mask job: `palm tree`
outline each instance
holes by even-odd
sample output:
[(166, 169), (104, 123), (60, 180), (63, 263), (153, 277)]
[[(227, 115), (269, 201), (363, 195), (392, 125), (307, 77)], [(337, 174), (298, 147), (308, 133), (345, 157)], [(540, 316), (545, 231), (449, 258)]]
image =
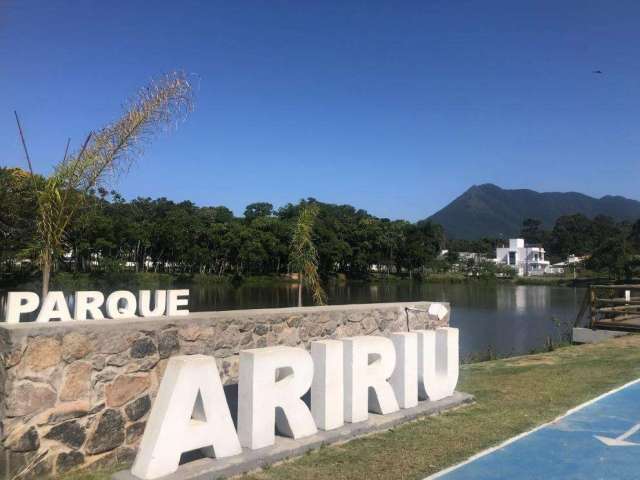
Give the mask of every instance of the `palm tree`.
[[(155, 80), (138, 92), (137, 96), (126, 106), (124, 114), (117, 120), (98, 131), (90, 133), (77, 153), (65, 154), (63, 160), (56, 166), (52, 175), (46, 178), (41, 188), (34, 183), (37, 197), (38, 211), (36, 242), (31, 246), (38, 258), (42, 273), (42, 296), (48, 293), (51, 270), (55, 261), (64, 251), (66, 245), (65, 236), (75, 214), (94, 188), (103, 186), (129, 169), (142, 152), (143, 147), (159, 130), (172, 126), (192, 109), (192, 90), (185, 74), (174, 72)], [(32, 177), (33, 171), (20, 123), (16, 112), (16, 118)]]
[(294, 229), (290, 249), (290, 263), (293, 270), (297, 272), (299, 276), (298, 297), (298, 306), (302, 307), (302, 293), (304, 285), (311, 290), (314, 304), (323, 306), (326, 302), (326, 294), (321, 285), (318, 273), (318, 259), (317, 250), (313, 242), (313, 226), (318, 213), (318, 205), (311, 203), (306, 205), (302, 205)]

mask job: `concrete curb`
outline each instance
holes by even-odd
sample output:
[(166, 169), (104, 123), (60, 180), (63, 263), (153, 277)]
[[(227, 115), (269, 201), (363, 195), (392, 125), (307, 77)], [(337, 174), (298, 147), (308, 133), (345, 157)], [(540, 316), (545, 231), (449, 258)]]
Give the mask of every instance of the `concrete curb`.
[[(389, 415), (370, 414), (368, 421), (351, 424), (347, 423), (343, 427), (329, 431), (320, 431), (312, 436), (297, 440), (277, 436), (275, 445), (257, 450), (244, 449), (242, 454), (233, 457), (222, 459), (201, 458), (181, 465), (177, 472), (157, 480), (209, 480), (229, 477), (242, 474), (286, 459), (298, 456), (322, 446), (347, 441), (364, 435), (383, 431), (403, 423), (422, 417), (435, 415), (456, 407), (472, 403), (475, 399), (472, 395), (460, 392), (456, 392), (451, 396), (435, 402), (427, 401), (420, 402), (418, 406), (410, 409), (404, 409)], [(112, 480), (140, 480), (127, 470), (116, 473), (112, 476)]]

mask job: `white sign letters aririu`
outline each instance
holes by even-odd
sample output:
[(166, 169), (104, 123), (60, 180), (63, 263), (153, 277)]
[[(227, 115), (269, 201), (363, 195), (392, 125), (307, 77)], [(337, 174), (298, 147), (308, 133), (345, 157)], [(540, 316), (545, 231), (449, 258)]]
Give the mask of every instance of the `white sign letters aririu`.
[[(238, 402), (238, 430), (235, 429), (214, 358), (200, 355), (174, 357), (170, 359), (151, 412), (132, 471), (140, 479), (151, 480), (170, 474), (178, 469), (180, 457), (184, 452), (199, 449), (207, 456), (221, 458), (240, 454), (243, 448), (254, 450), (274, 445), (277, 434), (297, 439), (312, 435), (319, 430), (333, 430), (347, 423), (366, 421), (370, 412), (387, 415), (400, 409), (415, 407), (419, 399), (438, 400), (453, 394), (458, 378), (458, 330), (453, 328), (439, 328), (434, 331), (426, 330), (391, 334), (390, 338), (369, 336), (312, 342), (310, 353), (302, 348), (279, 346), (241, 351)], [(310, 409), (301, 397), (311, 390), (311, 404)]]
[(188, 305), (189, 290), (158, 290), (154, 292), (153, 307), (151, 301), (151, 291), (141, 290), (137, 298), (132, 292), (122, 290), (111, 293), (105, 300), (104, 294), (98, 291), (84, 291), (76, 292), (74, 296), (72, 310), (68, 304), (62, 291), (50, 291), (45, 297), (41, 306), (39, 294), (32, 292), (9, 292), (7, 299), (6, 323), (19, 323), (22, 315), (35, 312), (41, 307), (35, 322), (43, 323), (55, 320), (59, 321), (86, 320), (91, 319), (96, 320), (105, 319), (102, 307), (106, 313), (106, 318), (114, 319), (123, 318), (172, 316), (181, 316), (188, 315), (189, 311), (183, 307)]

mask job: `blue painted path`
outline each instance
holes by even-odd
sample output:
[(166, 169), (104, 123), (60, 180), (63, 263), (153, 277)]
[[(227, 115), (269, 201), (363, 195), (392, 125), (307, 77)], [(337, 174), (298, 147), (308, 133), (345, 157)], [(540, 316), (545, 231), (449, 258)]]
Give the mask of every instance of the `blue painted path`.
[(614, 480), (640, 479), (640, 382), (635, 382), (571, 412), (565, 417), (523, 436), (517, 437), (514, 441), (451, 469), (446, 470), (429, 478), (443, 480), (552, 480), (556, 479), (571, 480)]

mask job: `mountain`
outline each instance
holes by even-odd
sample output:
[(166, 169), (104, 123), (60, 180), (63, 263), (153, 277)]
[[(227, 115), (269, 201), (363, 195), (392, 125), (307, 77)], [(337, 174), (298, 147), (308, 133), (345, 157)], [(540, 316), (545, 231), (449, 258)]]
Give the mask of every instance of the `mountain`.
[(530, 218), (541, 220), (546, 229), (551, 229), (559, 216), (579, 213), (591, 218), (600, 214), (607, 215), (619, 221), (624, 220), (634, 221), (640, 218), (640, 202), (619, 196), (605, 196), (599, 199), (575, 192), (560, 193), (556, 192), (542, 193), (526, 189), (504, 189), (492, 184), (474, 185), (448, 205), (433, 215), (429, 219), (442, 225), (449, 237), (464, 239), (475, 239), (485, 237), (494, 238), (498, 237), (511, 238), (519, 234), (523, 220)]

